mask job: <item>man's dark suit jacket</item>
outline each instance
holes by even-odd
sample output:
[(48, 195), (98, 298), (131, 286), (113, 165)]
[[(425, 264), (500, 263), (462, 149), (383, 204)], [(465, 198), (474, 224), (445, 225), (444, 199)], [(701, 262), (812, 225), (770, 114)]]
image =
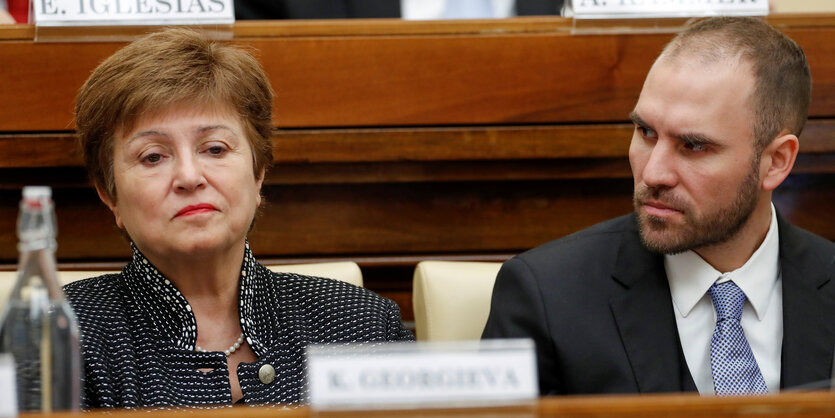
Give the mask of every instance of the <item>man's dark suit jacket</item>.
[[(532, 338), (536, 344), (541, 394), (628, 393), (697, 391), (682, 352), (662, 255), (651, 252), (641, 243), (634, 214), (603, 223), (528, 251), (506, 262), (499, 272), (493, 293), (491, 311), (482, 338)], [(835, 246), (832, 242), (791, 225), (778, 216), (780, 259), (782, 274), (784, 335), (782, 348), (781, 389), (831, 378), (835, 342)]]

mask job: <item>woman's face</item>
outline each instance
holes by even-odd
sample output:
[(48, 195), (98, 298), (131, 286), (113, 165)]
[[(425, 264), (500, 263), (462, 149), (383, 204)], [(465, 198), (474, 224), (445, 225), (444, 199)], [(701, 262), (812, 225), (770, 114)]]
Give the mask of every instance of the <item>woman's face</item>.
[(139, 249), (152, 259), (180, 255), (209, 255), (241, 246), (261, 200), (260, 191), (264, 173), (254, 179), (252, 151), (237, 117), (221, 108), (175, 105), (159, 115), (139, 118), (131, 132), (117, 133), (114, 144), (114, 174), (117, 202), (109, 202), (103, 194), (99, 194), (115, 215), (117, 226), (125, 229)]

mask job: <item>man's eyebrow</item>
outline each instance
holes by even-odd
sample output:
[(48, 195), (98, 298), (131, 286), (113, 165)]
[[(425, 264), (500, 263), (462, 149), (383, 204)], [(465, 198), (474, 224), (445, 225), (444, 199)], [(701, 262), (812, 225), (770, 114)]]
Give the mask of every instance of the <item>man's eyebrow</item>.
[(644, 121), (636, 111), (632, 111), (629, 116), (632, 122), (637, 125), (640, 126), (644, 127), (648, 127), (650, 125), (645, 121)]
[(703, 134), (697, 133), (683, 133), (685, 134), (672, 135), (680, 141), (692, 145), (706, 145), (714, 147), (720, 146), (720, 143), (714, 139), (707, 136)]
[[(720, 142), (706, 135), (698, 133), (685, 133), (681, 134), (673, 134), (672, 136), (678, 140), (687, 144), (694, 145), (705, 145), (715, 147), (721, 146)], [(651, 127), (648, 123), (640, 117), (640, 116), (636, 111), (630, 112), (630, 118), (634, 124), (643, 127)]]

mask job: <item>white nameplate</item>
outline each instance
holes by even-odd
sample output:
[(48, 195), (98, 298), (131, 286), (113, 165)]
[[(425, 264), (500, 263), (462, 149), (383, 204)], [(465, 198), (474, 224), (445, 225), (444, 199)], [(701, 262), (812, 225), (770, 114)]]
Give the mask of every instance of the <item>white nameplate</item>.
[(361, 409), (464, 406), (512, 404), (536, 399), (538, 395), (537, 372), (533, 341), (529, 340), (488, 340), (478, 341), (430, 343), (394, 343), (384, 344), (312, 346), (307, 349), (308, 379), (311, 407), (318, 409)]
[(170, 25), (193, 24), (234, 24), (234, 11), (233, 0), (32, 0), (34, 8), (36, 26), (91, 26), (114, 25)]
[(15, 366), (13, 358), (11, 354), (5, 353), (0, 355), (0, 388), (3, 388), (0, 391), (0, 417), (13, 417), (17, 416), (17, 395), (15, 375)]
[(573, 17), (591, 19), (600, 18), (644, 18), (667, 17), (691, 17), (725, 15), (767, 15), (769, 10), (768, 0), (572, 0)]

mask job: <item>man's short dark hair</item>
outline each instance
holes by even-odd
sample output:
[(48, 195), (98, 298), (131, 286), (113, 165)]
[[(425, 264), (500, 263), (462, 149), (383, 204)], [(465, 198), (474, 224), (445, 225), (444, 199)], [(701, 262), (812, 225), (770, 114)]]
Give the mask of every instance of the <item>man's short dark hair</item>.
[(678, 56), (697, 57), (710, 62), (726, 59), (742, 59), (751, 66), (755, 80), (755, 88), (750, 105), (754, 116), (752, 129), (754, 134), (754, 145), (758, 155), (784, 130), (799, 137), (807, 119), (811, 94), (811, 75), (804, 51), (795, 42), (760, 19), (751, 17), (717, 17), (700, 21), (679, 34), (665, 48), (659, 59), (674, 58)]

